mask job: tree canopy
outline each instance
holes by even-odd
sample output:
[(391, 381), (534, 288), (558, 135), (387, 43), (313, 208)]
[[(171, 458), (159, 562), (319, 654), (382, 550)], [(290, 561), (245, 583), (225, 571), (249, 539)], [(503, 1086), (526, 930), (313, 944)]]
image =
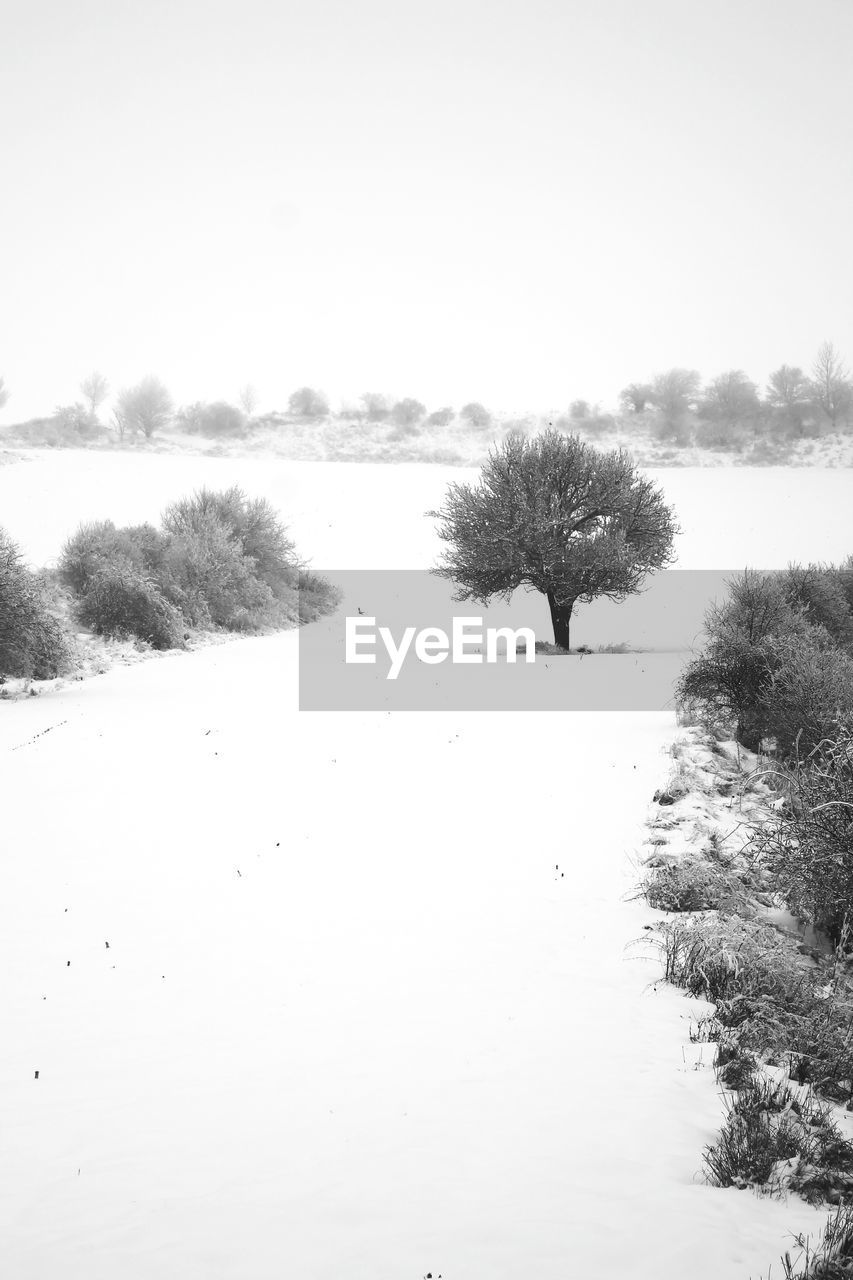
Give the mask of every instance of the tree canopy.
[(559, 431), (550, 430), (532, 439), (513, 434), (491, 453), (477, 484), (450, 484), (442, 508), (430, 514), (439, 519), (439, 536), (447, 548), (435, 572), (457, 584), (457, 599), (486, 603), (494, 596), (506, 598), (523, 585), (546, 595), (557, 644), (569, 649), (571, 614), (576, 604), (602, 597), (618, 600), (636, 592), (647, 574), (670, 563), (676, 527), (673, 514), (653, 482), (639, 474), (625, 451), (603, 452)]

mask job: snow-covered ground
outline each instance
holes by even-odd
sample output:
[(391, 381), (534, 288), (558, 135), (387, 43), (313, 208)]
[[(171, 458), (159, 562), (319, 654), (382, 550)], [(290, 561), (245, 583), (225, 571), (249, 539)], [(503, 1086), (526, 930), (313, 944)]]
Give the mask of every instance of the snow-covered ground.
[[(36, 565), (51, 560), (79, 521), (112, 518), (119, 522), (156, 521), (164, 505), (204, 484), (215, 488), (240, 483), (250, 494), (269, 497), (283, 513), (303, 550), (318, 567), (333, 569), (418, 569), (430, 565), (438, 548), (432, 523), (423, 514), (440, 503), (447, 483), (474, 478), (478, 472), (450, 466), (418, 464), (300, 463), (254, 458), (227, 459), (149, 454), (98, 453), (83, 451), (31, 451), (23, 462), (0, 466), (0, 520)], [(788, 559), (838, 558), (850, 553), (853, 536), (849, 515), (853, 493), (853, 469), (769, 468), (678, 468), (650, 471), (675, 506), (683, 532), (678, 541), (679, 568), (738, 569), (748, 562), (757, 567), (782, 567)]]
[[(652, 793), (666, 781), (671, 715), (300, 714), (296, 708), (296, 634), (290, 633), (167, 656), (0, 707), (0, 1027), (0, 1274), (20, 1280), (171, 1280), (175, 1278), (357, 1280), (561, 1280), (574, 1275), (604, 1280), (746, 1280), (765, 1272), (797, 1230), (817, 1230), (824, 1216), (803, 1206), (706, 1188), (699, 1176), (701, 1149), (717, 1132), (721, 1110), (710, 1062), (712, 1047), (687, 1042), (692, 1007), (679, 992), (652, 987), (658, 967), (629, 946), (651, 917), (644, 905), (626, 901)], [(436, 551), (426, 510), (438, 502), (452, 469), (81, 455), (42, 456), (0, 469), (0, 520), (36, 564), (52, 558), (80, 519), (155, 520), (163, 504), (200, 484), (240, 483), (279, 505), (304, 551), (319, 567), (421, 568)], [(748, 472), (661, 472), (684, 529), (680, 549), (684, 567), (730, 567), (845, 554), (852, 473), (762, 472), (760, 490)]]

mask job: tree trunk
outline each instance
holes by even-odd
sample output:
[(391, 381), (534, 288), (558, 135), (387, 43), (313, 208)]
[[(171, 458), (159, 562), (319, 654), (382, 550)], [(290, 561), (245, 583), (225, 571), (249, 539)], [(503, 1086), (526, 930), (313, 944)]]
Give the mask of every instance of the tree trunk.
[(574, 601), (558, 604), (555, 599), (553, 593), (548, 591), (547, 595), (554, 635), (554, 643), (568, 652), (570, 649), (570, 624)]
[(755, 752), (759, 751), (762, 738), (761, 731), (753, 725), (739, 719), (736, 725), (735, 734), (736, 740), (748, 750)]

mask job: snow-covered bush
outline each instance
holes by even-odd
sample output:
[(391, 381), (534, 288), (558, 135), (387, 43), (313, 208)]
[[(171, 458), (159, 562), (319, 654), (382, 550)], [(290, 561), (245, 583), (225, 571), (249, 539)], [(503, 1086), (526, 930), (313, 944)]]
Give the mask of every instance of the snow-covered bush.
[(339, 594), (326, 579), (308, 570), (300, 570), (298, 576), (298, 618), (301, 623), (311, 622), (329, 611), (337, 602)]
[(759, 719), (765, 736), (775, 738), (778, 752), (788, 758), (796, 749), (801, 753), (809, 752), (843, 723), (853, 721), (853, 659), (827, 642), (826, 634), (821, 627), (808, 634), (790, 638), (773, 646), (769, 674), (759, 700)]
[(121, 562), (130, 564), (140, 571), (157, 574), (161, 569), (167, 544), (163, 536), (150, 524), (117, 528), (111, 520), (84, 523), (64, 545), (59, 566), (59, 579), (78, 594), (83, 593), (96, 573), (104, 567)]
[(853, 737), (849, 728), (819, 744), (805, 759), (795, 761), (784, 778), (785, 802), (756, 839), (757, 846), (770, 860), (779, 883), (783, 885), (791, 910), (831, 936), (835, 942), (849, 945), (849, 935), (853, 929)]
[(168, 588), (192, 625), (221, 627), (231, 630), (248, 630), (272, 624), (276, 621), (275, 599), (269, 586), (256, 575), (254, 560), (246, 555), (225, 524), (219, 520), (213, 511), (209, 511), (185, 531), (172, 536), (165, 560), (168, 573)]
[(756, 1072), (745, 1080), (737, 1093), (728, 1097), (726, 1121), (718, 1138), (705, 1149), (704, 1158), (710, 1184), (721, 1187), (763, 1186), (771, 1190), (793, 1190), (812, 1203), (820, 1203), (831, 1191), (846, 1188), (853, 1173), (853, 1147), (842, 1136), (828, 1107), (817, 1102), (812, 1095)]
[(186, 625), (202, 628), (219, 627), (238, 632), (310, 621), (329, 609), (336, 596), (327, 582), (301, 567), (293, 543), (276, 512), (265, 499), (249, 499), (237, 486), (223, 491), (203, 490), (166, 508), (161, 531), (148, 524), (117, 529), (109, 520), (83, 525), (64, 547), (59, 576), (81, 598), (81, 619), (105, 634), (134, 634), (160, 647), (170, 647)]
[(26, 568), (16, 543), (0, 528), (0, 675), (12, 677), (51, 678), (63, 671), (69, 657), (69, 648), (64, 630), (52, 611), (44, 582)]
[(693, 708), (701, 721), (712, 728), (721, 723), (733, 723), (738, 741), (756, 751), (764, 737), (776, 737), (785, 751), (801, 725), (792, 726), (792, 718), (799, 714), (802, 693), (809, 687), (817, 697), (812, 723), (822, 737), (831, 722), (824, 713), (838, 691), (839, 665), (832, 656), (835, 641), (816, 614), (803, 604), (788, 579), (747, 570), (729, 583), (729, 599), (709, 611), (705, 623), (708, 640), (702, 652), (684, 668), (676, 689), (679, 704)]
[(739, 892), (739, 882), (722, 869), (705, 860), (686, 858), (654, 868), (643, 886), (643, 892), (647, 902), (655, 909), (674, 913), (701, 911), (718, 908), (723, 901), (731, 898)]
[(295, 586), (299, 564), (294, 544), (278, 514), (265, 498), (251, 499), (236, 485), (226, 490), (216, 491), (203, 488), (190, 497), (171, 504), (163, 514), (163, 528), (172, 535), (178, 536), (209, 531), (211, 517), (226, 530), (228, 535), (237, 542), (241, 551), (254, 562), (254, 573), (275, 593), (282, 588)]
[(667, 982), (686, 988), (692, 995), (717, 1004), (719, 1020), (726, 1026), (733, 1018), (739, 1022), (750, 1016), (753, 1005), (771, 999), (792, 1006), (802, 1002), (804, 991), (811, 991), (815, 980), (804, 958), (791, 949), (773, 927), (756, 919), (734, 914), (663, 922), (657, 926)]
[(118, 559), (110, 563), (103, 563), (88, 580), (79, 602), (79, 616), (82, 623), (97, 634), (118, 637), (137, 637), (157, 649), (180, 647), (183, 642), (184, 624), (179, 610), (164, 598), (156, 583), (127, 560)]

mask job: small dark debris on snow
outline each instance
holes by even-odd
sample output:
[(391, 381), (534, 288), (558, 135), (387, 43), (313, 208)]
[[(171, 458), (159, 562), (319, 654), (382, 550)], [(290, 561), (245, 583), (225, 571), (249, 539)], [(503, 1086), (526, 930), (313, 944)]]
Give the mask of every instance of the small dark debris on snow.
[(39, 1070), (35, 1070), (34, 1075), (34, 1077), (37, 1081), (39, 1078)]

